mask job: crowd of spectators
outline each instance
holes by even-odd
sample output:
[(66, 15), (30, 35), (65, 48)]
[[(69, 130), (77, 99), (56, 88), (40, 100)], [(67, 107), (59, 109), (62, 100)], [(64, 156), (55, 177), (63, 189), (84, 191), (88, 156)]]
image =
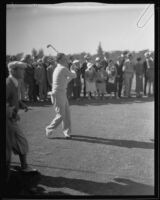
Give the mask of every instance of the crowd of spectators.
[[(69, 70), (72, 65), (75, 65), (77, 77), (68, 83), (67, 93), (68, 99), (74, 99), (79, 101), (84, 98), (93, 99), (103, 99), (107, 97), (112, 98), (112, 97), (117, 98), (127, 97), (128, 98), (132, 97), (131, 92), (133, 78), (135, 75), (135, 82), (136, 84), (135, 89), (136, 97), (142, 97), (146, 95), (149, 96), (154, 94), (154, 61), (152, 56), (150, 52), (145, 52), (145, 57), (144, 61), (141, 57), (136, 57), (136, 63), (133, 59), (133, 54), (126, 52), (118, 56), (116, 60), (108, 59), (105, 56), (101, 57), (96, 57), (94, 62), (90, 55), (86, 54), (84, 57), (83, 61), (78, 59), (71, 56), (68, 59), (68, 66)], [(40, 101), (48, 101), (48, 92), (52, 90), (52, 75), (57, 64), (54, 57), (48, 56), (44, 56), (40, 59), (34, 59), (31, 55), (27, 54), (20, 61), (26, 63), (24, 78), (23, 80), (19, 80), (19, 98), (23, 101), (35, 102)], [(11, 61), (15, 61), (16, 57), (12, 56), (7, 61), (7, 65)], [(6, 78), (8, 75), (7, 67), (6, 66)]]

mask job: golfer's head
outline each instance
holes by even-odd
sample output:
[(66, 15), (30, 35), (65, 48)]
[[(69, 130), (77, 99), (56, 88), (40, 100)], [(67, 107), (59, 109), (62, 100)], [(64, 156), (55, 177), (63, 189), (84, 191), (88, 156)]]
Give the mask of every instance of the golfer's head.
[(68, 66), (68, 61), (64, 53), (58, 53), (56, 58), (56, 62), (66, 67)]

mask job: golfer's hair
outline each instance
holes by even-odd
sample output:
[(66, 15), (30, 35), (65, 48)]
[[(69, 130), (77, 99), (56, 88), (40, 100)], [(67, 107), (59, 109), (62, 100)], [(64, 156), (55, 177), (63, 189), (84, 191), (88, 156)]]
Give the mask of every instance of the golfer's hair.
[(64, 53), (58, 53), (56, 58), (56, 62), (59, 63), (60, 61), (65, 55)]

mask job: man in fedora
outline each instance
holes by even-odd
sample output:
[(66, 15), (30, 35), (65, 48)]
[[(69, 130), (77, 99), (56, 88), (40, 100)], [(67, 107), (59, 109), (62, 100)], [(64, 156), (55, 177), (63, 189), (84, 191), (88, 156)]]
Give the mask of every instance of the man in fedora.
[(74, 80), (73, 78), (73, 91), (74, 99), (76, 100), (80, 100), (81, 88), (81, 74), (80, 65), (80, 61), (76, 59), (73, 61), (73, 65), (75, 66), (75, 71), (77, 76)]
[(86, 97), (86, 82), (85, 75), (85, 71), (87, 68), (87, 64), (88, 64), (90, 60), (90, 56), (89, 55), (85, 55), (84, 58), (85, 60), (83, 64), (82, 63), (81, 71), (83, 83), (83, 97)]
[[(20, 128), (17, 122), (21, 119), (20, 118), (18, 114), (19, 107), (21, 104), (21, 107), (27, 110), (27, 106), (21, 101), (19, 100), (18, 89), (19, 85), (18, 84), (18, 80), (23, 78), (24, 74), (24, 70), (26, 66), (27, 65), (23, 63), (18, 61), (13, 61), (8, 64), (9, 75), (7, 79), (6, 80), (6, 111), (7, 119), (8, 123), (6, 124), (7, 136), (7, 143), (6, 147), (10, 149), (6, 150), (10, 152), (6, 154), (10, 155), (11, 152), (12, 151), (19, 156), (21, 164), (21, 170), (24, 172), (32, 172), (37, 170), (30, 168), (27, 162), (28, 144), (27, 140), (25, 136)], [(10, 161), (9, 159), (11, 158), (8, 158), (8, 166)]]
[(150, 52), (147, 52), (143, 55), (145, 55), (145, 60), (143, 64), (144, 74), (144, 95), (146, 95), (147, 91), (146, 93), (147, 86), (147, 84), (149, 88), (148, 91), (148, 95), (151, 95), (151, 86), (152, 84), (153, 92), (154, 94), (154, 62), (152, 57), (151, 56)]
[(48, 88), (49, 86), (49, 91), (51, 91), (52, 87), (52, 78), (55, 67), (56, 69), (56, 64), (53, 58), (49, 57), (48, 60), (48, 64), (49, 62), (47, 69), (46, 68), (47, 74), (47, 80), (49, 85)]
[(68, 82), (74, 78), (76, 78), (76, 74), (71, 65), (71, 68), (69, 72), (68, 65), (68, 61), (64, 53), (58, 53), (56, 59), (57, 65), (53, 73), (52, 85), (51, 100), (54, 105), (55, 109), (56, 115), (52, 121), (46, 128), (46, 135), (49, 139), (50, 138), (54, 137), (54, 131), (62, 122), (63, 133), (66, 138), (68, 138), (70, 137), (71, 129), (71, 121), (69, 105), (66, 93), (67, 87)]
[(131, 90), (132, 82), (134, 74), (134, 70), (133, 55), (130, 53), (127, 54), (127, 59), (125, 61), (123, 65), (124, 81), (125, 92), (125, 96), (129, 98), (131, 97)]

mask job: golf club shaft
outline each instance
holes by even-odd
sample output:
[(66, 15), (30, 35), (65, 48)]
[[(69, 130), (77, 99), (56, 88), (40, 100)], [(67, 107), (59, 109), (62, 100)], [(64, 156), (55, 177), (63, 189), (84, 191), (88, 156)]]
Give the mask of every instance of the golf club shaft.
[(57, 52), (55, 53), (60, 53), (51, 45), (47, 46), (50, 47), (55, 51)]

